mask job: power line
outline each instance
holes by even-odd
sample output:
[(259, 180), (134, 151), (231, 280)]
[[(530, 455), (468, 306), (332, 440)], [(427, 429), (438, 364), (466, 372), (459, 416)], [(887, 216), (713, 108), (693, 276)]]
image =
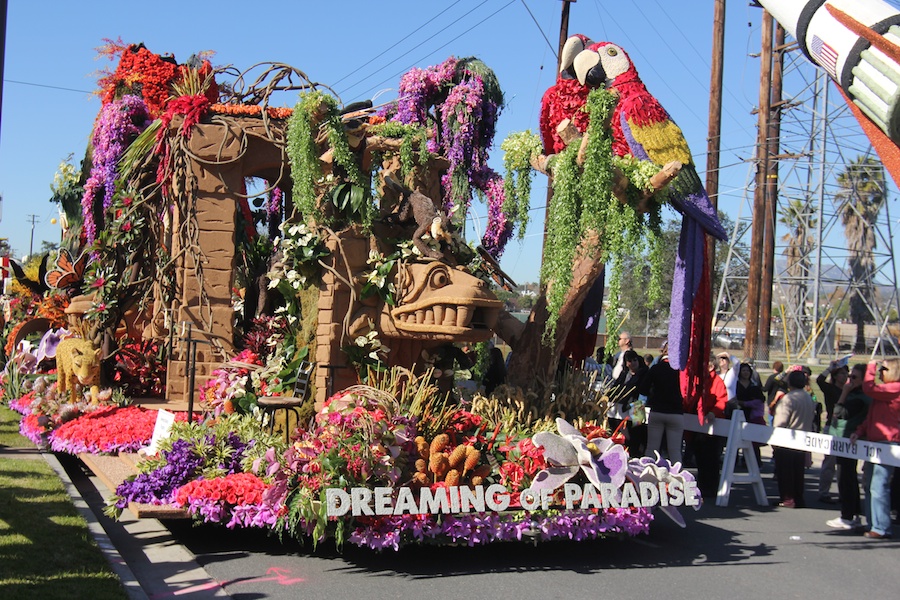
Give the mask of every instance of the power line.
[[(410, 65), (377, 83), (361, 93), (360, 95), (363, 96), (385, 84), (396, 79), (418, 63), (424, 61), (426, 58), (448, 46), (453, 42), (459, 39), (486, 22), (513, 4), (517, 0), (510, 0), (509, 2), (474, 25), (435, 49), (430, 51), (424, 56)], [(407, 56), (411, 51), (401, 56)]]
[(12, 83), (22, 85), (45, 88), (79, 93), (89, 94), (93, 94), (93, 91), (88, 91), (76, 89), (31, 82), (22, 81), (7, 79), (3, 78), (5, 83)]
[[(403, 53), (386, 64), (370, 73), (366, 76), (338, 92), (342, 95), (357, 86), (381, 72), (419, 48), (421, 46), (418, 45)], [(471, 12), (462, 15), (442, 28), (442, 33), (447, 31), (453, 26), (463, 20), (471, 17)], [(383, 84), (396, 78), (396, 74), (391, 77), (387, 78), (365, 91), (362, 95), (364, 95), (372, 90), (377, 88)], [(436, 50), (429, 53), (429, 56), (470, 31), (470, 29), (451, 40)], [(494, 13), (478, 22), (473, 28), (483, 23), (488, 19), (494, 16)], [(413, 66), (425, 59), (421, 59), (399, 73), (403, 74)], [(508, 4), (499, 10), (502, 10), (516, 0), (511, 0)]]
[(524, 0), (520, 0), (528, 13), (539, 30), (541, 34), (554, 56), (558, 61), (557, 51), (549, 40), (532, 12)]
[(383, 56), (409, 38), (414, 33), (422, 29), (434, 21), (452, 8), (462, 0), (457, 0), (424, 23), (414, 28), (412, 32), (402, 37), (395, 43), (362, 65), (336, 81), (332, 83), (332, 87), (336, 87), (340, 83), (351, 76), (357, 73), (372, 63), (379, 58)]

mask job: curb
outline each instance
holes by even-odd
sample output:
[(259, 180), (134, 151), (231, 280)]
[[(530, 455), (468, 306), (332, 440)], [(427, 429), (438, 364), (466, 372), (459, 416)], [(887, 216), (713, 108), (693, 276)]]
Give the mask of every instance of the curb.
[(110, 520), (102, 514), (105, 498), (112, 494), (96, 477), (86, 473), (79, 487), (54, 454), (44, 453), (45, 459), (58, 474), (74, 504), (87, 521), (89, 530), (122, 583), (123, 587), (131, 600), (147, 600), (179, 596), (194, 599), (230, 599), (230, 594), (196, 562), (196, 557), (180, 544), (159, 520), (150, 518)]

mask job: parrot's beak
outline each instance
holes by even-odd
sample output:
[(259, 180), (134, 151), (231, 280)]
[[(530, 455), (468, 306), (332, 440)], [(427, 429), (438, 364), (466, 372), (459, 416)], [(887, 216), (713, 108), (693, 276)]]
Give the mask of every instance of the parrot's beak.
[(576, 56), (583, 51), (589, 45), (593, 43), (589, 40), (585, 41), (579, 36), (570, 36), (564, 44), (560, 58), (560, 74), (566, 79), (575, 79), (576, 75), (573, 68), (573, 63)]
[(573, 67), (578, 80), (582, 85), (586, 85), (593, 88), (602, 87), (605, 85), (607, 77), (600, 60), (600, 55), (594, 51), (585, 50), (576, 55), (573, 61)]

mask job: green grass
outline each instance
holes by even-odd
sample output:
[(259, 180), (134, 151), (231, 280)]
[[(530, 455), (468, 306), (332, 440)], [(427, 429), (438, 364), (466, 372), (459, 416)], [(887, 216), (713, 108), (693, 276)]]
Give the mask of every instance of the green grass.
[(90, 535), (85, 521), (77, 512), (57, 475), (44, 460), (0, 458), (0, 597), (5, 599), (20, 598), (68, 598), (117, 599), (127, 597), (116, 576)]
[(4, 405), (0, 404), (0, 450), (4, 447), (18, 448), (33, 447), (35, 446), (26, 438), (19, 434), (19, 422), (21, 418), (17, 412), (13, 411)]
[[(78, 513), (57, 475), (43, 459), (8, 458), (0, 456), (0, 597), (5, 600), (38, 598), (51, 599), (89, 598), (95, 600), (128, 598), (125, 591), (90, 534), (85, 521)], [(0, 410), (0, 447), (34, 447), (29, 441), (18, 434), (19, 415), (3, 406)]]

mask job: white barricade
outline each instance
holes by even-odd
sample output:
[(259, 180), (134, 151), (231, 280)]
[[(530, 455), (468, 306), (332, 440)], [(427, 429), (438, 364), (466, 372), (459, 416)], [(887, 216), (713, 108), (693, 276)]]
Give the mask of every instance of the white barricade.
[[(775, 428), (746, 422), (742, 411), (735, 411), (733, 420), (718, 419), (711, 425), (700, 425), (697, 414), (684, 414), (685, 430), (727, 438), (724, 459), (716, 502), (717, 506), (727, 506), (732, 485), (736, 483), (749, 483), (753, 486), (756, 502), (762, 506), (768, 503), (759, 468), (752, 447), (753, 442), (774, 446), (851, 458), (869, 462), (895, 466), (900, 466), (900, 445), (864, 441), (859, 439), (854, 445), (846, 438), (782, 428)], [(735, 466), (738, 449), (744, 450), (743, 454), (747, 465), (748, 474), (735, 474)]]

